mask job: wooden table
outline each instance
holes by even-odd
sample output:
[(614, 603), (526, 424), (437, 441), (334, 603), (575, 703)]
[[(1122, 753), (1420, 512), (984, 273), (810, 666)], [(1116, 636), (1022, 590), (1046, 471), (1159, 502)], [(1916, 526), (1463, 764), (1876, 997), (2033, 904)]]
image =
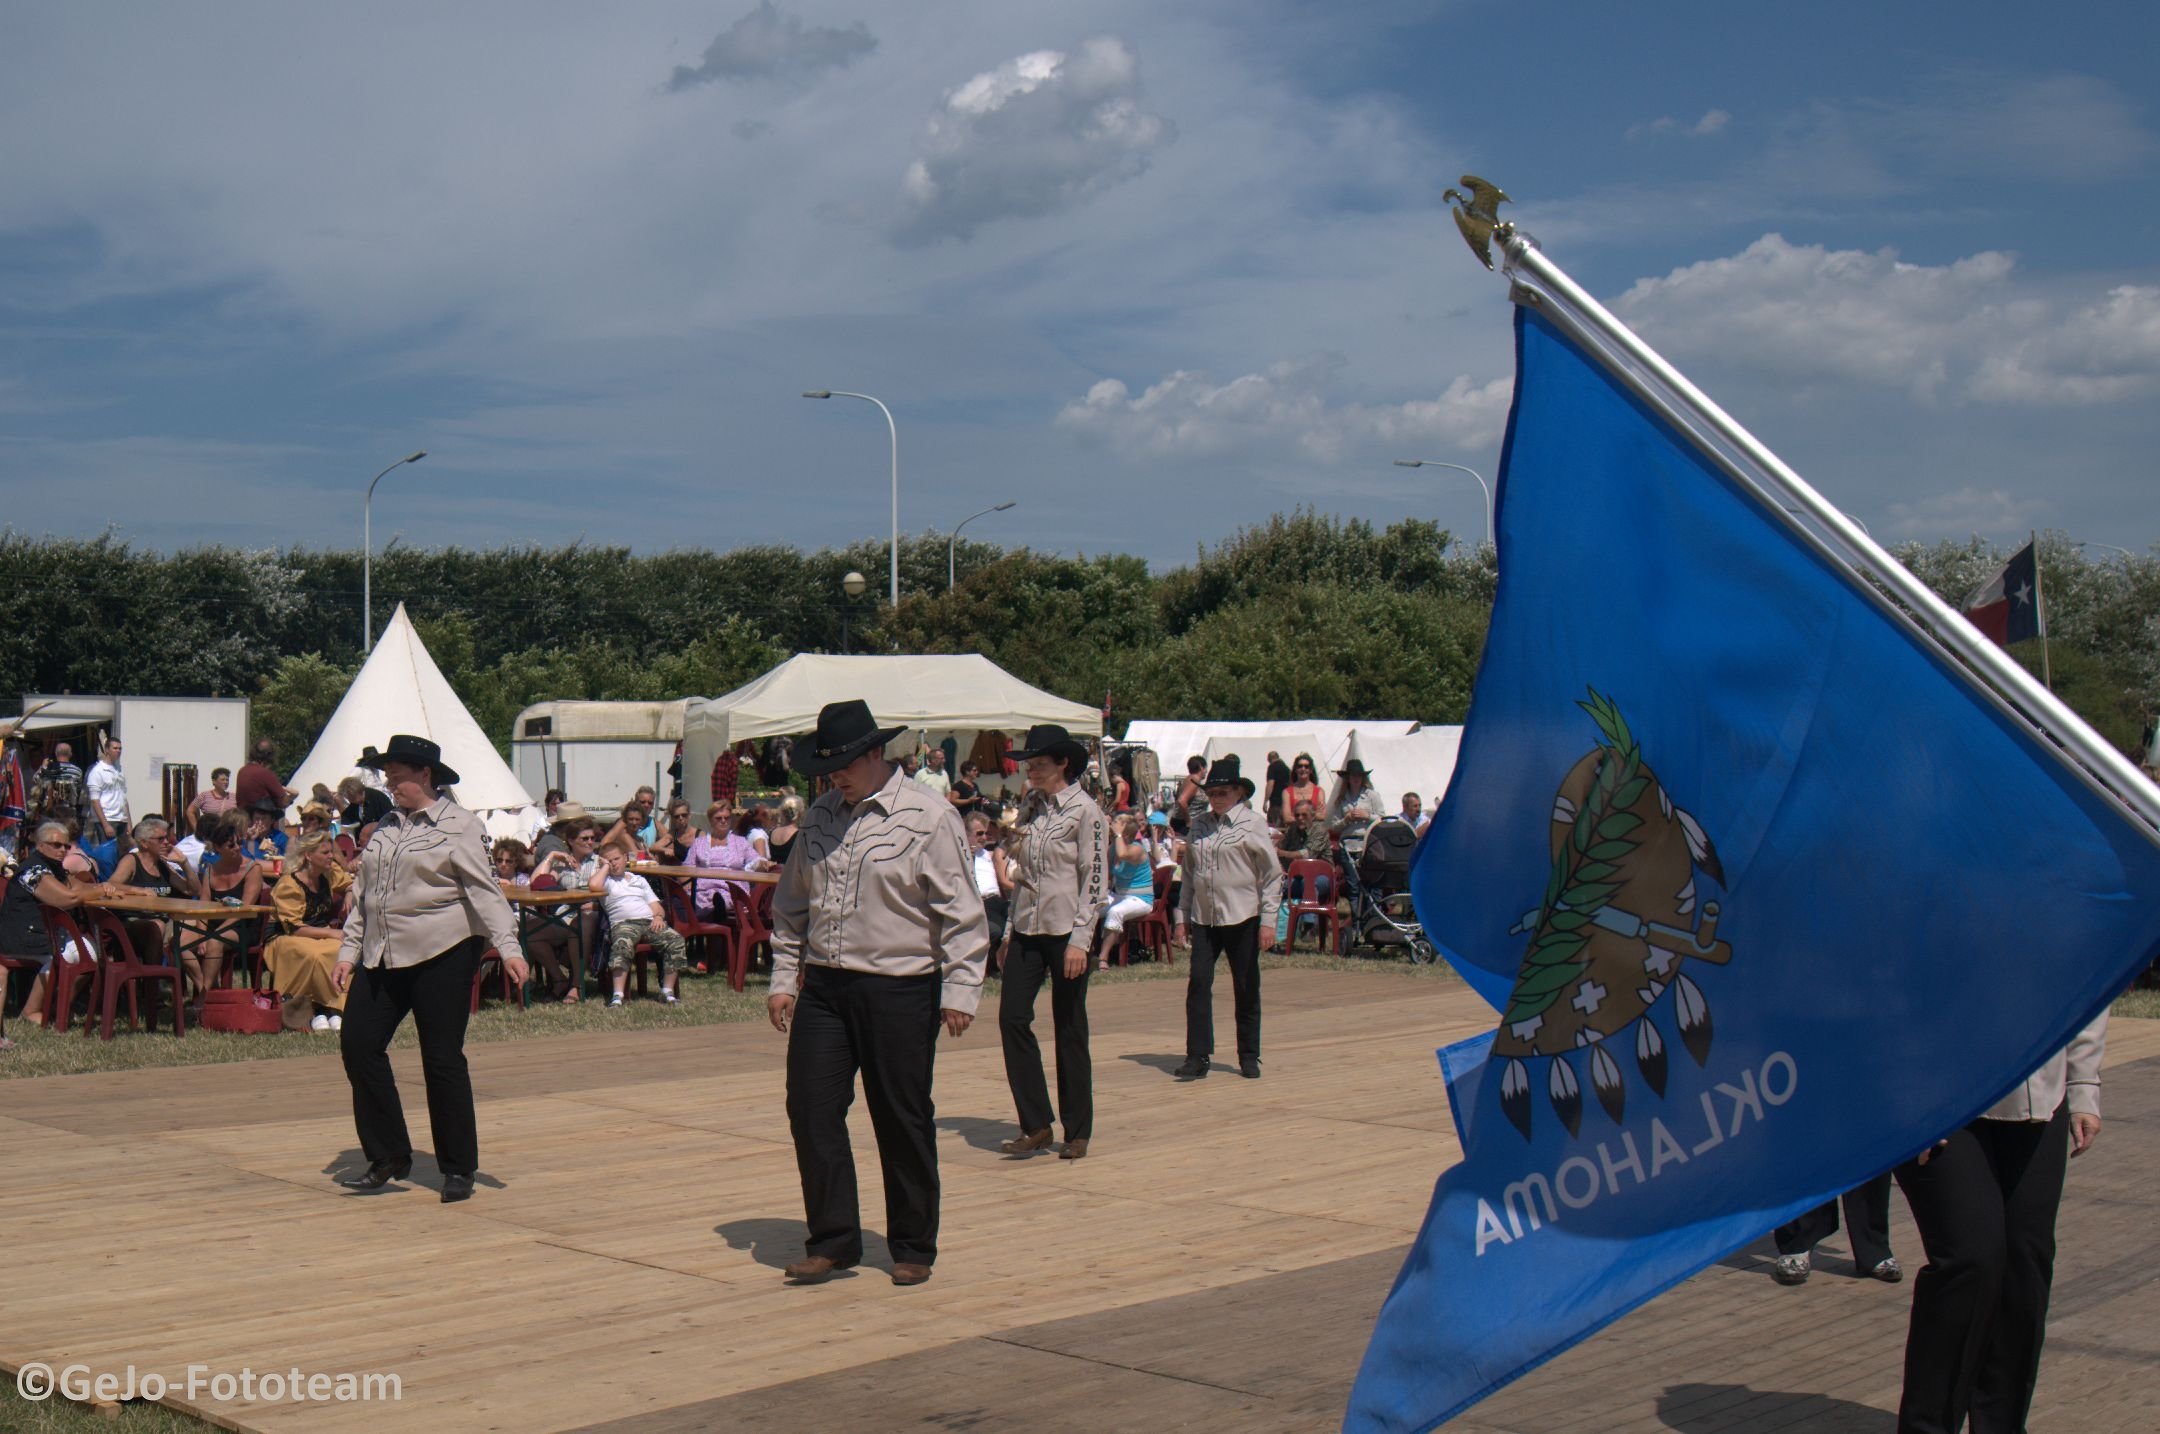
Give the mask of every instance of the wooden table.
[[(177, 966), (189, 950), (198, 950), (217, 937), (215, 927), (221, 923), (271, 917), (277, 913), (273, 906), (187, 898), (162, 897), (130, 891), (118, 895), (84, 894), (83, 905), (120, 914), (156, 918), (171, 922), (171, 955)], [(192, 933), (193, 940), (186, 939), (183, 933)]]
[(505, 882), (498, 884), (516, 912), (521, 943), (530, 932), (558, 924), (570, 932), (576, 944), (578, 987), (582, 991), (583, 979), (591, 962), (578, 908), (600, 900), (604, 893), (581, 887), (540, 890)]
[(641, 875), (673, 880), (708, 880), (735, 881), (759, 884), (777, 884), (781, 874), (777, 871), (754, 871), (737, 869), (663, 865), (647, 862), (630, 864), (629, 870)]

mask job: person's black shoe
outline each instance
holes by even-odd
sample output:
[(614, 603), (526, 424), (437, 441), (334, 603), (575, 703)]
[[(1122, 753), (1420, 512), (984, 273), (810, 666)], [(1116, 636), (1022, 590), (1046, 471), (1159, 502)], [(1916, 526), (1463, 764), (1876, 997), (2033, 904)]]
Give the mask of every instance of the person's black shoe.
[(1247, 1079), (1259, 1079), (1261, 1075), (1259, 1058), (1255, 1056), (1241, 1056), (1239, 1060), (1240, 1075)]
[(409, 1176), (411, 1169), (411, 1158), (407, 1157), (399, 1160), (380, 1160), (372, 1162), (365, 1171), (358, 1175), (345, 1178), (339, 1182), (344, 1188), (362, 1191), (378, 1190), (393, 1180), (402, 1180)]
[(470, 1199), (473, 1193), (473, 1180), (471, 1176), (464, 1175), (446, 1174), (440, 1195), (441, 1203), (454, 1203)]
[(1210, 1058), (1203, 1056), (1189, 1056), (1173, 1073), (1176, 1079), (1183, 1081), (1197, 1080), (1207, 1077), (1210, 1065)]

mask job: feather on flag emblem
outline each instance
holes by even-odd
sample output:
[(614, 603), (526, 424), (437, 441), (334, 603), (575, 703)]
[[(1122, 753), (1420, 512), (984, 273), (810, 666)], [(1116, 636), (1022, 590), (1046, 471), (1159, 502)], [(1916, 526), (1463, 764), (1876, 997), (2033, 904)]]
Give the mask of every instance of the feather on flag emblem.
[(1724, 966), (1733, 953), (1716, 935), (1718, 903), (1698, 900), (1697, 871), (1722, 884), (1723, 873), (1713, 844), (1696, 819), (1674, 803), (1650, 768), (1618, 707), (1593, 688), (1579, 705), (1595, 722), (1601, 740), (1563, 777), (1554, 800), (1549, 838), (1551, 864), (1542, 899), (1510, 931), (1533, 933), (1492, 1047), (1492, 1059), (1504, 1062), (1499, 1088), (1502, 1111), (1527, 1140), (1532, 1130), (1532, 1081), (1525, 1062), (1549, 1058), (1546, 1088), (1551, 1106), (1572, 1137), (1581, 1131), (1583, 1082), (1572, 1061), (1583, 1051), (1589, 1088), (1614, 1123), (1622, 1120), (1627, 1096), (1625, 1075), (1606, 1043), (1639, 1022), (1632, 1049), (1637, 1069), (1653, 1093), (1663, 1097), (1668, 1069), (1666, 1041), (1651, 1016), (1669, 991), (1672, 1022), (1682, 1044), (1699, 1066), (1707, 1062), (1714, 1031), (1708, 999), (1682, 966), (1689, 958)]

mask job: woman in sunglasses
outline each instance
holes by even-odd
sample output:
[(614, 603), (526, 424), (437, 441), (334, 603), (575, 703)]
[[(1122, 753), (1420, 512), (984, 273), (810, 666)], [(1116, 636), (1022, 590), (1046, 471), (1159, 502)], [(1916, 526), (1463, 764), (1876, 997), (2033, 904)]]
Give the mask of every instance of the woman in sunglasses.
[[(38, 823), (30, 850), (24, 855), (0, 902), (0, 949), (23, 956), (42, 955), (46, 958), (26, 997), (22, 1013), (33, 1024), (42, 1024), (51, 963), (51, 942), (42, 918), (41, 905), (69, 911), (81, 906), (83, 897), (101, 889), (87, 858), (75, 850), (68, 826), (54, 819)], [(73, 964), (83, 956), (71, 939), (61, 959)], [(0, 1039), (4, 1039), (4, 1026), (0, 1026)]]
[[(204, 899), (239, 905), (261, 904), (265, 885), (261, 863), (249, 856), (245, 849), (253, 825), (248, 814), (235, 810), (218, 815), (204, 841), (209, 854), (201, 871), (201, 889)], [(254, 947), (258, 926), (254, 918), (209, 924), (206, 937), (183, 954), (182, 965), (193, 985), (198, 1005), (206, 992), (217, 985), (226, 961)]]
[(1327, 795), (1318, 783), (1316, 764), (1311, 754), (1299, 753), (1292, 762), (1290, 780), (1280, 793), (1277, 809), (1270, 815), (1278, 827), (1287, 828), (1295, 824), (1297, 810), (1308, 802), (1324, 810), (1327, 804)]

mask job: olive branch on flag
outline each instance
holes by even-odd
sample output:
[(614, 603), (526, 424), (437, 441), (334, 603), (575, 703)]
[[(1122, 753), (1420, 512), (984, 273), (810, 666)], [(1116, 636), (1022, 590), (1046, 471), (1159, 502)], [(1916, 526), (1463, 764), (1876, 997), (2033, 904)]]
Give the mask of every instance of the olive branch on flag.
[(1502, 1019), (1506, 1024), (1528, 1020), (1546, 1011), (1587, 966), (1581, 956), (1593, 919), (1618, 889), (1615, 864), (1638, 846), (1641, 819), (1628, 810), (1642, 795), (1649, 779), (1641, 773), (1640, 748), (1616, 705), (1590, 687), (1588, 700), (1577, 704), (1593, 718), (1603, 738), (1594, 779), (1575, 816), (1570, 835), (1556, 853), (1534, 927), (1536, 933)]

